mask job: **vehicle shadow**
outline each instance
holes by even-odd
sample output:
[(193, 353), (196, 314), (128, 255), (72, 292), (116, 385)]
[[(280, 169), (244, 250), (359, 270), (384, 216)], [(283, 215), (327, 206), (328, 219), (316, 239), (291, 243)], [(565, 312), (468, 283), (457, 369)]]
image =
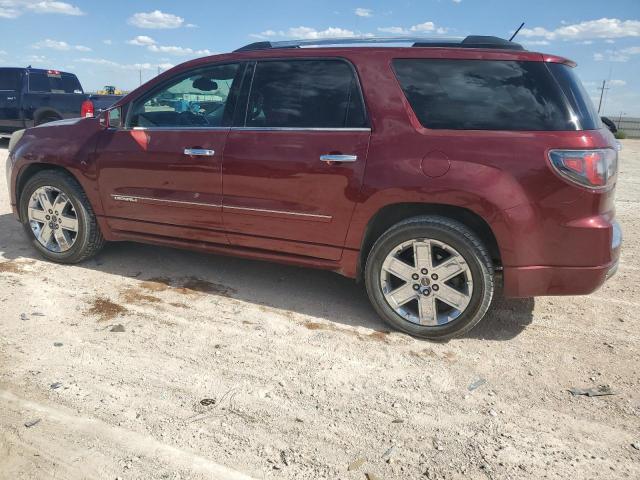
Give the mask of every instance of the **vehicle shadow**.
[[(203, 294), (218, 295), (223, 294), (239, 300), (285, 311), (290, 311), (328, 321), (350, 326), (360, 326), (386, 333), (389, 329), (380, 319), (369, 303), (364, 287), (354, 281), (331, 272), (237, 258), (127, 242), (108, 243), (96, 257), (78, 265), (83, 268), (138, 280), (161, 279), (172, 285), (179, 285), (189, 280), (218, 286), (212, 291)], [(524, 330), (532, 322), (533, 299), (518, 300), (498, 300), (480, 325), (466, 335), (466, 337), (490, 340), (510, 340)], [(7, 260), (26, 258), (44, 260), (31, 246), (21, 226), (11, 214), (0, 215), (0, 249)]]
[(0, 138), (0, 149), (4, 149), (4, 150), (8, 149), (9, 141), (9, 139), (5, 138)]

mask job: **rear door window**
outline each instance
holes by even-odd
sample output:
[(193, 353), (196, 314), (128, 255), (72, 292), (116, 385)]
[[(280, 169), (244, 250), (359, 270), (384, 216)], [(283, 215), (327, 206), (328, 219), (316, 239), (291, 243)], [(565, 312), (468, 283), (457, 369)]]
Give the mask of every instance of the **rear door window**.
[(579, 128), (561, 90), (543, 62), (435, 59), (397, 59), (392, 64), (402, 88), (414, 112), (424, 127), (434, 129), (483, 130), (575, 130)]
[(359, 128), (367, 126), (365, 110), (357, 78), (351, 65), (344, 61), (336, 59), (318, 60), (295, 60), (262, 61), (257, 63), (250, 91), (245, 123), (246, 127), (289, 128)]
[(15, 91), (19, 90), (19, 86), (20, 74), (18, 71), (6, 71), (0, 70), (0, 91)]

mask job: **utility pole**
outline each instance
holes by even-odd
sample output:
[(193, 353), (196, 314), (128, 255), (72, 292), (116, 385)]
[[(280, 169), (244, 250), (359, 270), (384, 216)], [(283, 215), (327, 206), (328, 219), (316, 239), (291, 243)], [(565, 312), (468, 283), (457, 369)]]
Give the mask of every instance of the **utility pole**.
[(605, 90), (607, 90), (611, 87), (606, 87), (606, 80), (603, 80), (602, 85), (600, 89), (601, 91), (598, 109), (598, 114), (600, 114), (603, 101), (603, 97)]
[(621, 111), (619, 115), (619, 118), (617, 124), (617, 128), (619, 131), (620, 127), (621, 119), (622, 117), (625, 113)]

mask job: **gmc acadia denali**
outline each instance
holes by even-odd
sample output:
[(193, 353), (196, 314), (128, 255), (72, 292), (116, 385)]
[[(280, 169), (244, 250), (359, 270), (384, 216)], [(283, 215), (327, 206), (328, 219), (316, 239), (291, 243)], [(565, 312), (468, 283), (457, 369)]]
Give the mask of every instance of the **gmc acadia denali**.
[(445, 339), (467, 332), (486, 314), (492, 299), (497, 272), (501, 273), (504, 296), (577, 295), (592, 293), (616, 270), (622, 235), (613, 215), (618, 153), (613, 135), (602, 125), (574, 71), (575, 63), (561, 57), (527, 51), (518, 44), (494, 37), (471, 36), (462, 40), (411, 39), (411, 47), (379, 46), (407, 42), (408, 38), (257, 42), (230, 53), (189, 61), (166, 72), (127, 95), (96, 118), (65, 120), (16, 132), (10, 140), (7, 175), (13, 209), (35, 247), (49, 260), (65, 263), (79, 262), (95, 254), (106, 241), (132, 240), (332, 270), (363, 281), (373, 306), (383, 319), (397, 329), (428, 339)]

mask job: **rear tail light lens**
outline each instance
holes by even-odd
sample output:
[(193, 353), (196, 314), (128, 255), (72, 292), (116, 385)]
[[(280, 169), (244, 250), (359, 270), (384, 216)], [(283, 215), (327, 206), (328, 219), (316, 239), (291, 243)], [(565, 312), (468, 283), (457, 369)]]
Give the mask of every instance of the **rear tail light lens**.
[(82, 103), (81, 108), (81, 117), (85, 118), (89, 118), (93, 117), (95, 112), (93, 103), (89, 100), (86, 100)]
[(615, 149), (605, 149), (581, 150), (550, 150), (549, 157), (552, 167), (563, 177), (572, 182), (589, 188), (598, 189), (605, 189), (614, 184), (617, 173), (617, 163), (618, 155)]

